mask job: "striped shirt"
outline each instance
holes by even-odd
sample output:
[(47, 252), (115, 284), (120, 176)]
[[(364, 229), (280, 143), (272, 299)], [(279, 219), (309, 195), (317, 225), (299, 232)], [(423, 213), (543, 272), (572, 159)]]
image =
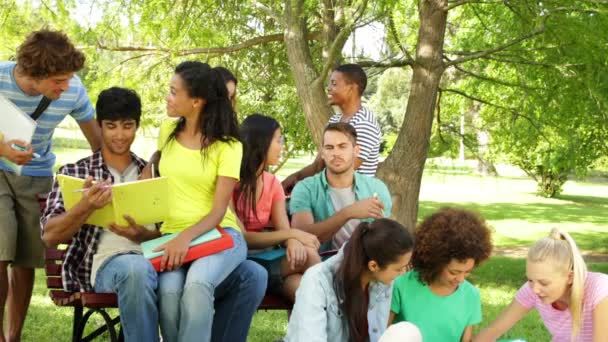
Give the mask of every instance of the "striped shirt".
[[(86, 91), (80, 79), (75, 74), (69, 82), (69, 89), (62, 93), (60, 98), (51, 102), (49, 106), (37, 120), (37, 127), (31, 142), (34, 152), (40, 155), (40, 158), (34, 158), (23, 167), (21, 174), (31, 176), (53, 176), (52, 168), (55, 162), (55, 156), (51, 150), (53, 133), (58, 124), (68, 115), (72, 116), (79, 124), (94, 119), (94, 110)], [(17, 84), (14, 77), (15, 62), (0, 62), (0, 93), (11, 101), (24, 112), (31, 115), (42, 99), (42, 95), (31, 96), (25, 93)], [(13, 170), (0, 159), (0, 169), (10, 171)]]
[[(359, 158), (363, 159), (363, 164), (356, 170), (360, 173), (367, 176), (375, 176), (379, 160), (379, 154), (381, 138), (381, 130), (374, 114), (368, 109), (362, 106), (352, 117), (348, 122), (350, 124), (354, 127), (357, 133), (357, 143), (360, 147)], [(328, 123), (335, 123), (341, 121), (343, 115), (340, 113), (336, 113), (330, 118)]]
[[(522, 306), (528, 309), (535, 308), (538, 312), (543, 321), (545, 326), (551, 335), (553, 342), (570, 342), (572, 327), (572, 318), (568, 309), (561, 311), (556, 309), (550, 304), (544, 304), (527, 283), (518, 290), (515, 298)], [(602, 301), (608, 298), (608, 275), (600, 273), (588, 272), (584, 287), (583, 324), (575, 342), (584, 342), (593, 340), (593, 333), (594, 329), (606, 328), (593, 325), (593, 312), (596, 306)]]
[[(62, 277), (64, 290), (72, 292), (93, 292), (91, 278), (93, 267), (93, 257), (97, 251), (103, 228), (85, 223), (78, 232), (74, 235), (66, 253), (65, 259), (62, 265)], [(66, 175), (85, 179), (90, 175), (96, 180), (111, 179), (114, 184), (114, 177), (104, 162), (101, 151), (98, 151), (91, 156), (84, 158), (73, 164), (67, 164), (58, 169), (58, 174)], [(66, 211), (62, 197), (56, 177), (52, 189), (47, 198), (46, 206), (41, 218), (41, 229), (44, 230), (44, 226), (50, 218), (60, 215)], [(136, 163), (138, 170), (137, 174), (140, 174), (146, 162), (131, 152), (132, 162)]]

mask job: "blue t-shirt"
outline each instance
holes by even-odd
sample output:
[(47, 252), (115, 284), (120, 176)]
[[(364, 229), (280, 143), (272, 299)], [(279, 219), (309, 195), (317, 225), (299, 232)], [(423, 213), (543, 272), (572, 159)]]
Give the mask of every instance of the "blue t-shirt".
[[(53, 133), (58, 124), (68, 115), (74, 118), (79, 124), (94, 119), (94, 109), (89, 99), (86, 91), (80, 79), (75, 74), (69, 82), (69, 89), (62, 93), (59, 99), (52, 101), (49, 106), (37, 120), (37, 126), (31, 144), (34, 151), (39, 154), (41, 158), (34, 158), (23, 167), (21, 174), (31, 176), (53, 176), (52, 168), (55, 162), (55, 156), (51, 151)], [(27, 114), (33, 114), (43, 95), (31, 96), (23, 92), (16, 83), (14, 75), (15, 62), (0, 62), (0, 94), (8, 99)], [(13, 170), (0, 159), (0, 169), (10, 171)]]
[(479, 290), (466, 280), (451, 294), (447, 296), (440, 296), (433, 293), (428, 286), (420, 281), (416, 271), (411, 271), (395, 279), (393, 286), (391, 310), (395, 315), (393, 324), (403, 321), (407, 321), (414, 324), (420, 329), (424, 341), (459, 342), (466, 327), (480, 323), (482, 318), (481, 303)]

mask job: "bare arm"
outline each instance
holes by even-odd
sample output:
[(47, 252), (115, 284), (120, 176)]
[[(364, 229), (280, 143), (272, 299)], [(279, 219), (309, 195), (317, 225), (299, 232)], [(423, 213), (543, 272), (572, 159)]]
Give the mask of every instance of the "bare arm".
[(357, 157), (357, 158), (354, 159), (354, 169), (357, 170), (358, 170), (360, 166), (361, 166), (364, 161), (363, 159)]
[(281, 184), (287, 193), (291, 192), (291, 190), (296, 183), (304, 178), (309, 177), (321, 171), (326, 166), (322, 158), (320, 153), (317, 153), (315, 160), (309, 165), (294, 173), (285, 178)]
[(473, 337), (473, 325), (470, 325), (466, 327), (461, 338), (461, 342), (471, 342)]
[(181, 266), (189, 245), (193, 239), (209, 231), (215, 227), (221, 222), (225, 215), (231, 199), (232, 191), (237, 181), (233, 178), (221, 176), (218, 176), (217, 179), (212, 208), (199, 222), (181, 232), (169, 242), (158, 247), (155, 251), (165, 250), (161, 262), (160, 271), (177, 269)]
[(493, 322), (473, 339), (474, 342), (478, 342), (495, 341), (526, 315), (531, 310), (526, 308), (514, 299), (507, 308), (505, 308)]
[(101, 130), (96, 120), (92, 119), (84, 122), (79, 123), (80, 128), (88, 142), (93, 152), (98, 151), (101, 147)]
[(602, 300), (593, 310), (593, 342), (608, 341), (608, 329), (602, 326), (608, 322), (608, 297)]
[(388, 323), (387, 327), (388, 325), (389, 327), (392, 323), (395, 317), (395, 313), (391, 311), (389, 314)]

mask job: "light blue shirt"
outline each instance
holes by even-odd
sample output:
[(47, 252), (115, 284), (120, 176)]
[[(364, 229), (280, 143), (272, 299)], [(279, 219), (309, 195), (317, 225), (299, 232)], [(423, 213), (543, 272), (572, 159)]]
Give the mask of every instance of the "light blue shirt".
[[(62, 93), (60, 98), (51, 102), (49, 106), (37, 120), (37, 127), (34, 133), (31, 144), (33, 149), (40, 157), (32, 159), (23, 168), (20, 174), (30, 176), (53, 176), (52, 168), (56, 158), (51, 150), (53, 133), (58, 124), (68, 115), (74, 118), (79, 124), (94, 119), (94, 109), (89, 99), (86, 91), (80, 79), (75, 74), (69, 82), (69, 89)], [(0, 62), (0, 94), (7, 98), (28, 115), (33, 114), (43, 95), (31, 96), (25, 93), (17, 84), (14, 78), (15, 62)], [(0, 159), (0, 169), (10, 171), (13, 170)]]
[[(338, 268), (343, 259), (342, 248), (338, 254), (319, 264), (312, 267), (305, 272), (296, 294), (296, 301), (288, 324), (285, 342), (349, 342), (349, 334), (347, 322), (339, 304), (341, 302), (334, 289), (334, 278)], [(387, 327), (390, 309), (392, 286), (388, 286), (378, 282), (373, 282), (369, 284), (368, 328), (370, 342), (377, 342)]]

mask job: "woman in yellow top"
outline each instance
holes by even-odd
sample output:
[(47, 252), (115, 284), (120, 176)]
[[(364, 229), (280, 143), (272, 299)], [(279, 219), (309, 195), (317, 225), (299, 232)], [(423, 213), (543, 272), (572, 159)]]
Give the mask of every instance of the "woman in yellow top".
[[(183, 62), (177, 66), (171, 81), (170, 93), (166, 98), (168, 116), (177, 119), (161, 124), (158, 147), (161, 152), (159, 168), (161, 174), (169, 178), (170, 192), (170, 202), (169, 216), (161, 226), (161, 233), (179, 233), (174, 239), (161, 247), (165, 252), (161, 265), (158, 288), (161, 332), (165, 341), (201, 341), (222, 340), (222, 336), (215, 336), (216, 325), (225, 325), (219, 307), (214, 312), (214, 292), (228, 276), (246, 258), (247, 248), (232, 211), (227, 210), (233, 188), (238, 181), (242, 154), (242, 146), (238, 138), (238, 127), (236, 115), (229, 100), (223, 77), (205, 63), (195, 62)], [(234, 240), (234, 248), (196, 260), (188, 265), (182, 265), (190, 241), (220, 224)]]

